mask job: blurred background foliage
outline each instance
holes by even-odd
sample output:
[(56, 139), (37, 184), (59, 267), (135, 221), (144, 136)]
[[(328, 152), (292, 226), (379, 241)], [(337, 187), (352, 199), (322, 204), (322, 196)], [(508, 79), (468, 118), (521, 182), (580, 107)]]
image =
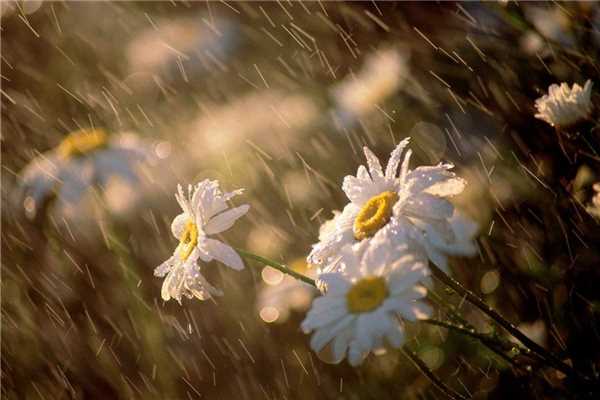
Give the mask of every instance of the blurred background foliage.
[[(271, 290), (284, 282), (277, 274), (254, 265), (235, 273), (211, 263), (205, 267), (209, 278), (225, 289), (226, 295), (213, 301), (162, 302), (153, 270), (176, 246), (169, 224), (178, 211), (173, 195), (177, 183), (191, 183), (205, 178), (218, 179), (226, 189), (247, 188), (244, 199), (253, 209), (225, 238), (237, 246), (289, 263), (306, 255), (321, 223), (345, 203), (340, 181), (363, 161), (360, 149), (365, 143), (383, 158), (401, 138), (411, 135), (416, 164), (452, 161), (470, 186), (455, 204), (480, 224), (479, 257), (453, 261), (454, 276), (481, 295), (535, 340), (581, 370), (595, 375), (600, 365), (599, 283), (600, 279), (600, 228), (588, 211), (593, 209), (593, 183), (600, 181), (600, 138), (596, 118), (565, 134), (563, 149), (553, 128), (534, 117), (533, 103), (551, 83), (599, 81), (600, 9), (597, 3), (517, 3), (233, 2), (2, 2), (2, 395), (6, 398), (244, 398), (434, 399), (443, 397), (396, 351), (370, 358), (359, 368), (323, 364), (311, 351), (299, 325), (313, 292), (300, 289), (297, 301), (287, 302)], [(23, 213), (22, 170), (31, 160), (59, 144), (68, 132), (93, 125), (114, 133), (133, 132), (151, 149), (152, 161), (136, 166), (141, 181), (134, 186), (116, 180), (90, 189), (77, 203), (54, 202), (32, 221)], [(584, 396), (564, 375), (538, 365), (513, 367), (473, 341), (436, 327), (415, 325), (409, 344), (447, 384), (475, 398), (571, 398)], [(434, 291), (459, 307), (468, 320), (484, 332), (495, 328), (480, 314), (440, 287)]]

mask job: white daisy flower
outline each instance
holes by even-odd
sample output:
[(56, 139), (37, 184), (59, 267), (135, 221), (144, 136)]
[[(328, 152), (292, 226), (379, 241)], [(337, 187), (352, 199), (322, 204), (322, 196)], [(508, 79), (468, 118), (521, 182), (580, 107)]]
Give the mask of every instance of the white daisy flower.
[(344, 273), (339, 272), (325, 273), (320, 276), (326, 287), (324, 295), (314, 300), (311, 309), (302, 324), (302, 329), (307, 333), (314, 332), (310, 342), (311, 347), (324, 361), (338, 363), (347, 356), (351, 366), (359, 365), (371, 351), (380, 349), (388, 345), (394, 348), (400, 348), (405, 341), (405, 320), (412, 321), (428, 318), (432, 313), (431, 307), (422, 300), (428, 291), (420, 283), (429, 276), (426, 264), (408, 254), (398, 258), (392, 263), (384, 262), (380, 263), (366, 262), (363, 251), (365, 247), (364, 243), (345, 247), (340, 251), (343, 255), (340, 260)]
[(536, 100), (535, 105), (538, 111), (535, 117), (545, 121), (552, 126), (561, 127), (568, 127), (589, 116), (592, 110), (591, 95), (591, 90), (593, 84), (591, 80), (587, 80), (583, 88), (579, 84), (574, 84), (571, 89), (567, 83), (555, 84), (550, 85), (547, 94)]
[(346, 245), (365, 241), (369, 243), (369, 247), (366, 251), (368, 257), (376, 262), (377, 257), (385, 256), (390, 250), (402, 245), (411, 245), (413, 250), (418, 248), (426, 253), (430, 260), (443, 269), (447, 271), (447, 254), (472, 255), (476, 249), (472, 239), (477, 225), (463, 217), (455, 216), (454, 207), (446, 198), (462, 192), (466, 183), (450, 171), (452, 164), (441, 164), (434, 166), (421, 166), (413, 170), (409, 170), (410, 150), (403, 153), (409, 142), (408, 137), (395, 148), (384, 171), (378, 158), (365, 146), (364, 150), (367, 160), (368, 168), (361, 165), (358, 169), (357, 176), (345, 176), (342, 188), (350, 201), (339, 215), (335, 216), (331, 227), (321, 233), (318, 243), (314, 245), (308, 257), (308, 263), (327, 266), (324, 271), (334, 265), (331, 261), (339, 257), (340, 249)]
[(249, 205), (244, 205), (230, 209), (227, 202), (235, 196), (242, 193), (243, 189), (225, 193), (221, 192), (218, 181), (204, 180), (193, 187), (189, 184), (187, 197), (179, 184), (178, 192), (175, 196), (183, 211), (173, 221), (171, 227), (172, 233), (180, 242), (171, 257), (154, 270), (154, 275), (158, 277), (166, 277), (163, 283), (161, 295), (163, 300), (167, 301), (172, 298), (181, 303), (182, 294), (189, 298), (196, 297), (201, 300), (205, 300), (213, 296), (222, 296), (222, 291), (212, 286), (202, 275), (198, 263), (198, 259), (207, 262), (216, 260), (235, 270), (242, 270), (244, 265), (238, 253), (231, 247), (220, 241), (209, 237), (225, 231), (232, 227), (236, 220), (246, 214), (249, 209)]
[(22, 186), (25, 210), (30, 217), (35, 216), (38, 210), (50, 199), (55, 195), (58, 200), (71, 204), (77, 202), (88, 188), (93, 185), (105, 186), (112, 177), (117, 176), (130, 183), (138, 183), (138, 177), (134, 168), (135, 164), (150, 159), (151, 150), (146, 144), (136, 136), (132, 134), (108, 135), (103, 129), (91, 129), (72, 132), (55, 148), (33, 159), (25, 168), (22, 173)]
[[(308, 309), (313, 298), (318, 293), (317, 289), (289, 275), (283, 273), (271, 267), (265, 267), (261, 273), (264, 283), (260, 289), (257, 300), (256, 308), (262, 320), (269, 323), (274, 322), (281, 323), (286, 321), (292, 311), (302, 312)], [(315, 279), (315, 268), (310, 268), (303, 257), (290, 263), (289, 268), (310, 278)]]
[(590, 204), (586, 207), (587, 212), (591, 215), (599, 219), (600, 219), (600, 182), (596, 183), (592, 186), (592, 188), (594, 193), (591, 200)]

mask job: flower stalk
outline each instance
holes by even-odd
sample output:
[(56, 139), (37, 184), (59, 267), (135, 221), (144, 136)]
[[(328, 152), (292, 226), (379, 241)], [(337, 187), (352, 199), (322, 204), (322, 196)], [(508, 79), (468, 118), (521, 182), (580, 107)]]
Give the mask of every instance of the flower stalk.
[(314, 287), (317, 287), (315, 280), (308, 277), (291, 269), (285, 265), (269, 259), (265, 258), (244, 250), (237, 248), (235, 250), (244, 258), (253, 260), (269, 266), (293, 277), (305, 283)]
[(402, 348), (400, 350), (406, 357), (410, 359), (417, 368), (429, 379), (431, 383), (449, 398), (453, 400), (466, 400), (471, 398), (467, 397), (457, 392), (451, 388), (442, 381), (435, 374), (413, 351)]
[(486, 314), (529, 349), (537, 354), (545, 360), (547, 364), (569, 376), (584, 382), (591, 382), (589, 378), (581, 374), (565, 363), (553, 354), (542, 347), (529, 338), (524, 334), (512, 323), (503, 317), (480, 298), (453, 278), (444, 272), (438, 267), (430, 262), (430, 268), (434, 276), (449, 287), (464, 297), (468, 301)]

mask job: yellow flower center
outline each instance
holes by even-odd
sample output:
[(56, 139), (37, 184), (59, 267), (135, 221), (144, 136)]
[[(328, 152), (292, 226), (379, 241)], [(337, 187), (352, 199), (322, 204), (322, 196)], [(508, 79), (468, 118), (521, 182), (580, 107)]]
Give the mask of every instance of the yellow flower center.
[(180, 253), (180, 257), (183, 262), (189, 257), (196, 246), (198, 241), (198, 231), (195, 223), (190, 220), (186, 224), (184, 231), (181, 236), (180, 241), (179, 247), (181, 248)]
[(385, 280), (381, 277), (368, 277), (360, 280), (355, 283), (346, 294), (347, 305), (350, 312), (353, 313), (363, 313), (371, 311), (381, 305), (388, 296), (388, 289)]
[(106, 146), (108, 141), (108, 136), (102, 129), (93, 129), (91, 130), (80, 130), (69, 134), (58, 146), (58, 152), (61, 157), (65, 159), (72, 158), (70, 157), (84, 155), (95, 150)]
[(393, 210), (393, 206), (398, 200), (398, 195), (394, 192), (386, 191), (369, 199), (363, 206), (355, 219), (353, 227), (355, 239), (360, 240), (373, 236), (379, 229), (389, 222)]

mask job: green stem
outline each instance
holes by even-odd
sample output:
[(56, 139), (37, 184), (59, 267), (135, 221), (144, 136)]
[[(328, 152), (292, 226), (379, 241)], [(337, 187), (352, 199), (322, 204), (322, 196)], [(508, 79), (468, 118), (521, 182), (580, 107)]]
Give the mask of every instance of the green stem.
[[(479, 340), (492, 351), (506, 361), (514, 365), (514, 360), (505, 354), (504, 351), (517, 349), (521, 355), (527, 356), (546, 365), (547, 363), (546, 359), (527, 348), (503, 339), (495, 335), (493, 336), (476, 332), (475, 328), (457, 312), (453, 305), (446, 302), (437, 294), (430, 290), (427, 297), (439, 307), (447, 309), (448, 315), (452, 320), (459, 325), (444, 322), (442, 323), (438, 320), (424, 320), (424, 322), (445, 327), (455, 331), (475, 338)], [(472, 331), (476, 333), (477, 337), (472, 334)]]
[(244, 258), (254, 260), (278, 270), (283, 273), (287, 274), (305, 283), (312, 286), (317, 287), (315, 280), (312, 279), (291, 269), (283, 264), (277, 262), (254, 254), (241, 249), (236, 248), (235, 250)]
[(420, 371), (424, 375), (429, 379), (431, 383), (449, 398), (453, 400), (466, 400), (470, 398), (457, 392), (453, 389), (448, 386), (438, 378), (432, 370), (412, 351), (407, 349), (401, 348), (400, 350), (406, 357), (410, 359), (413, 363)]
[(465, 297), (465, 299), (478, 308), (506, 330), (524, 345), (542, 357), (549, 365), (571, 377), (573, 377), (585, 382), (590, 382), (589, 378), (580, 374), (557, 357), (530, 339), (524, 334), (513, 324), (507, 320), (494, 310), (475, 294), (444, 272), (438, 267), (430, 262), (430, 268), (434, 276), (449, 287)]
[(509, 364), (516, 367), (520, 367), (520, 365), (511, 357), (506, 354), (505, 351), (516, 347), (511, 344), (503, 341), (496, 337), (489, 335), (477, 332), (471, 327), (466, 327), (446, 322), (433, 319), (425, 319), (419, 321), (421, 322), (436, 326), (442, 327), (447, 329), (475, 339), (479, 341), (490, 350)]
[(462, 325), (467, 328), (473, 329), (474, 327), (465, 319), (460, 315), (455, 306), (444, 300), (436, 293), (432, 290), (428, 290), (427, 295), (429, 300), (436, 304), (438, 307), (446, 309), (449, 318)]

